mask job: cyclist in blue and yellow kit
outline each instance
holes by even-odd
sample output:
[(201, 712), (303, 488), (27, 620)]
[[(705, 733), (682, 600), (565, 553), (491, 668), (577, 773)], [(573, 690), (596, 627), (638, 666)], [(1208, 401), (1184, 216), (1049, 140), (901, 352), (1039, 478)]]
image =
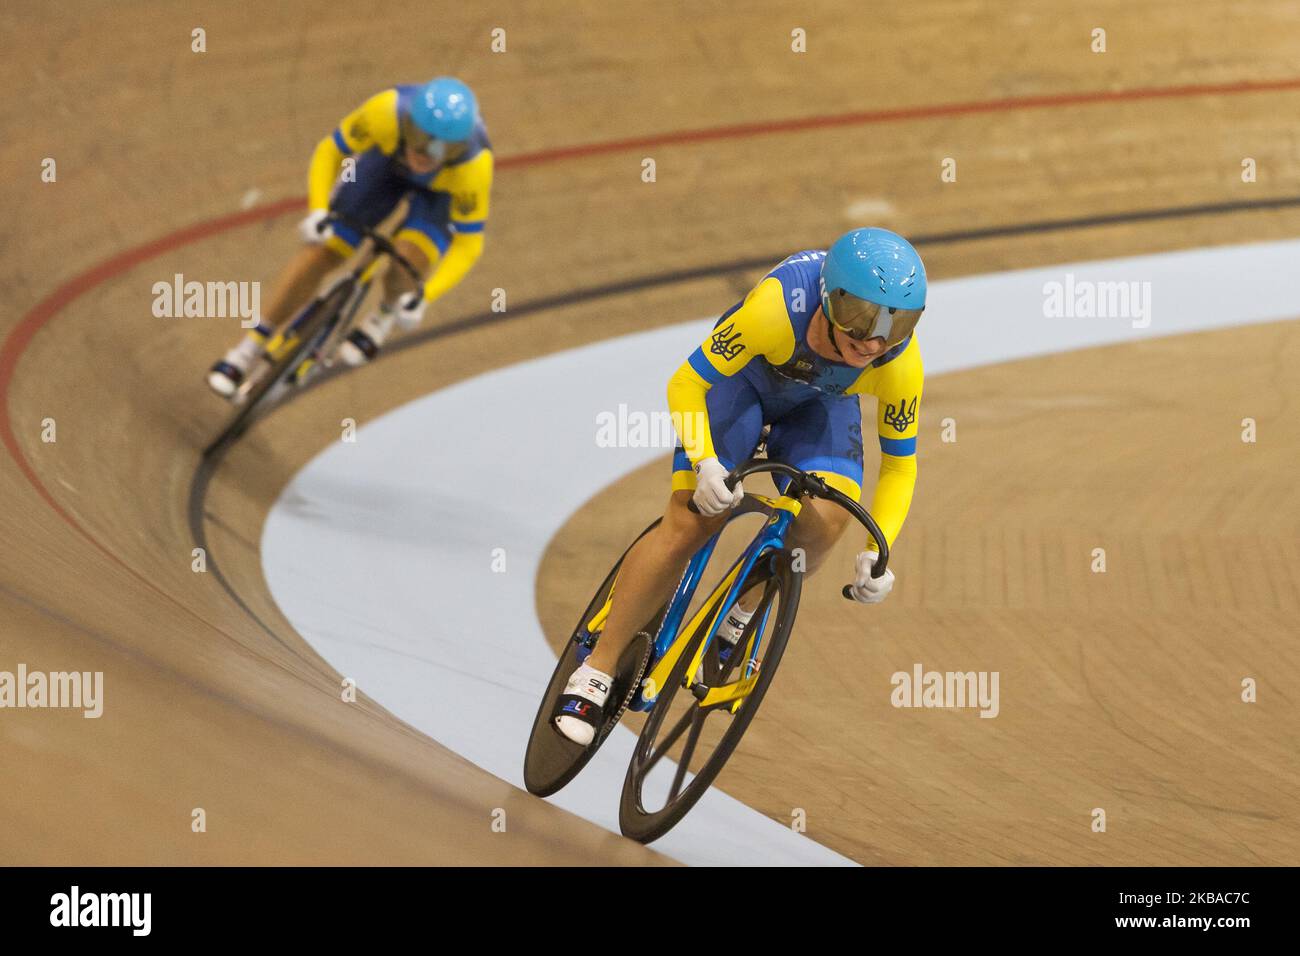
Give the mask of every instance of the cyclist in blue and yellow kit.
[[(589, 744), (599, 723), (617, 661), (635, 632), (666, 601), (692, 554), (722, 526), (727, 511), (741, 501), (743, 488), (728, 489), (723, 481), (730, 470), (748, 460), (766, 425), (768, 457), (820, 475), (827, 483), (858, 500), (863, 479), (863, 439), (859, 395), (876, 395), (881, 467), (870, 509), (891, 547), (909, 510), (917, 475), (915, 451), (923, 371), (914, 329), (925, 305), (927, 285), (922, 259), (904, 238), (881, 228), (849, 231), (826, 251), (800, 251), (781, 262), (739, 303), (721, 317), (709, 336), (668, 381), (668, 403), (683, 442), (674, 456), (672, 491), (663, 521), (631, 548), (620, 570), (617, 593), (597, 647), (571, 677), (554, 713), (558, 730), (579, 744)], [(813, 571), (847, 525), (849, 515), (829, 502), (809, 498), (793, 527), (791, 545), (805, 549), (808, 571)], [(863, 603), (881, 602), (893, 587), (892, 569), (876, 580), (869, 576), (877, 555), (871, 542), (857, 557), (851, 595)], [(757, 589), (730, 608), (718, 635), (734, 646), (758, 603)], [(693, 499), (700, 513), (687, 509)]]
[(306, 246), (292, 260), (277, 283), (261, 323), (212, 367), (207, 381), (222, 397), (233, 397), (274, 334), (313, 293), (323, 278), (354, 250), (361, 237), (342, 224), (330, 225), (326, 219), (331, 208), (370, 227), (379, 224), (406, 198), (410, 203), (394, 238), (399, 250), (426, 278), (422, 289), (415, 289), (405, 271), (391, 268), (385, 273), (383, 302), (378, 312), (362, 320), (339, 349), (340, 358), (355, 366), (370, 360), (396, 324), (409, 330), (421, 321), (426, 305), (457, 285), (481, 255), (493, 173), (493, 155), (474, 95), (461, 80), (440, 76), (424, 85), (399, 85), (371, 97), (316, 146), (309, 168), (308, 214), (298, 227)]

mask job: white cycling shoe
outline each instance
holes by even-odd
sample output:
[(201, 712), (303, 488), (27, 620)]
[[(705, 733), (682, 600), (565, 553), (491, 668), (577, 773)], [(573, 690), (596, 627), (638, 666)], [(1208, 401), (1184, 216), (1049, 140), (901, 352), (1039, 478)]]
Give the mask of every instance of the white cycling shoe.
[(555, 724), (558, 731), (569, 740), (582, 746), (588, 746), (594, 738), (597, 728), (603, 720), (604, 706), (607, 700), (613, 680), (611, 676), (584, 663), (577, 668), (568, 680), (564, 692), (557, 701)]
[(350, 331), (346, 339), (338, 348), (338, 355), (345, 364), (351, 367), (358, 367), (372, 360), (392, 331), (396, 317), (392, 312), (382, 306), (379, 312), (368, 316)]
[(264, 326), (259, 326), (248, 334), (220, 360), (212, 366), (207, 376), (207, 384), (216, 394), (228, 400), (233, 398), (240, 387), (246, 380), (254, 364), (263, 356), (270, 329)]
[(222, 360), (214, 364), (207, 376), (207, 382), (211, 390), (219, 396), (228, 400), (233, 398), (246, 377), (245, 371), (232, 363)]
[[(753, 611), (745, 611), (737, 605), (733, 605), (723, 621), (719, 626), (716, 638), (722, 642), (718, 647), (720, 660), (724, 665), (735, 651), (745, 633), (745, 629), (753, 615)], [(696, 670), (695, 682), (703, 682), (704, 678), (703, 662)]]

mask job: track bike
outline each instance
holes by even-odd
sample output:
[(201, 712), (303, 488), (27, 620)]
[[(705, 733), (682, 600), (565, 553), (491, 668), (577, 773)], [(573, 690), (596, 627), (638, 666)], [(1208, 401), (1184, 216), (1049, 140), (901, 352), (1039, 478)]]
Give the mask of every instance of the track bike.
[[(763, 526), (695, 611), (687, 615), (725, 525), (694, 554), (669, 600), (635, 636), (618, 661), (602, 721), (586, 748), (565, 738), (554, 724), (554, 709), (570, 675), (596, 647), (615, 595), (619, 570), (631, 546), (608, 572), (566, 641), (536, 716), (525, 756), (524, 780), (529, 791), (543, 797), (558, 791), (579, 773), (629, 711), (646, 713), (622, 789), (619, 818), (623, 834), (646, 844), (660, 837), (677, 824), (708, 789), (741, 740), (773, 679), (796, 619), (802, 579), (801, 565), (784, 541), (807, 496), (826, 499), (840, 506), (868, 530), (880, 553), (871, 576), (884, 575), (889, 557), (887, 542), (870, 513), (815, 475), (777, 461), (753, 459), (726, 478), (729, 489), (753, 474), (771, 473), (781, 487), (777, 498), (748, 493), (726, 522), (755, 511), (767, 518)], [(734, 645), (717, 636), (719, 624), (739, 596), (756, 588), (762, 593), (748, 626)], [(659, 525), (656, 519), (636, 540)], [(852, 600), (847, 584), (842, 595)]]
[(332, 211), (325, 222), (344, 225), (359, 233), (362, 240), (343, 273), (323, 287), (284, 329), (268, 342), (263, 360), (235, 394), (233, 402), (241, 408), (224, 434), (228, 437), (235, 437), (285, 399), (291, 390), (301, 389), (335, 364), (337, 349), (351, 329), (366, 298), (380, 263), (387, 259), (409, 275), (418, 291), (423, 285), (423, 278), (414, 265), (401, 254), (390, 239), (372, 228)]

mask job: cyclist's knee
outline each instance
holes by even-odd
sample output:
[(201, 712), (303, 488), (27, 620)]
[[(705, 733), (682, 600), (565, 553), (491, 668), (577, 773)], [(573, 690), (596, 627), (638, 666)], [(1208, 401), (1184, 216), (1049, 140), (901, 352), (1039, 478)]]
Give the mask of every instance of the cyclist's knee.
[(852, 520), (849, 513), (839, 506), (827, 501), (818, 501), (816, 511), (819, 522), (824, 526), (826, 535), (831, 543), (835, 542), (844, 532)]
[(816, 499), (806, 501), (799, 518), (795, 523), (792, 535), (794, 543), (815, 553), (812, 560), (820, 560), (821, 554), (831, 548), (847, 528), (850, 518), (849, 514), (832, 502)]
[(338, 266), (344, 255), (340, 252), (324, 244), (318, 245), (305, 245), (300, 248), (290, 266), (290, 270), (304, 270), (314, 274), (327, 272)]
[[(385, 298), (390, 301), (397, 296), (409, 291), (413, 291), (415, 287), (414, 281), (404, 269), (391, 265), (384, 277)], [(429, 261), (424, 251), (415, 243), (406, 239), (398, 238), (393, 242), (397, 250), (422, 276), (427, 276), (429, 268)]]
[(710, 518), (690, 511), (688, 507), (693, 492), (680, 490), (673, 492), (661, 526), (661, 542), (676, 558), (687, 559), (725, 522), (725, 516)]

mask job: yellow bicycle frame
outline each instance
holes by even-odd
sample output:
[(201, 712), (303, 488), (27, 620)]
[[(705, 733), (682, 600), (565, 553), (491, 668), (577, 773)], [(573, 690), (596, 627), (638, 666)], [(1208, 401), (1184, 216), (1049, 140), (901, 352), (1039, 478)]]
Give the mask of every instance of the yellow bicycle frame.
[[(685, 626), (677, 629), (670, 645), (654, 664), (649, 675), (643, 680), (640, 695), (643, 706), (649, 706), (658, 696), (659, 688), (665, 685), (674, 667), (685, 650), (688, 640), (712, 615), (714, 619), (709, 632), (700, 644), (686, 669), (685, 686), (689, 690), (695, 683), (695, 674), (716, 633), (720, 607), (732, 605), (738, 597), (739, 582), (747, 577), (759, 555), (774, 545), (778, 547), (783, 544), (785, 529), (799, 514), (802, 506), (800, 500), (783, 495), (775, 500), (763, 496), (749, 495), (773, 511), (765, 527), (717, 585)], [(745, 648), (747, 664), (740, 679), (709, 690), (699, 706), (710, 706), (731, 701), (733, 713), (756, 684), (757, 674), (753, 668), (753, 658), (758, 632), (756, 627)], [(689, 604), (694, 592), (693, 586), (675, 596), (673, 604)], [(671, 620), (673, 608), (671, 604), (664, 622)], [(608, 603), (602, 614), (607, 614)]]

